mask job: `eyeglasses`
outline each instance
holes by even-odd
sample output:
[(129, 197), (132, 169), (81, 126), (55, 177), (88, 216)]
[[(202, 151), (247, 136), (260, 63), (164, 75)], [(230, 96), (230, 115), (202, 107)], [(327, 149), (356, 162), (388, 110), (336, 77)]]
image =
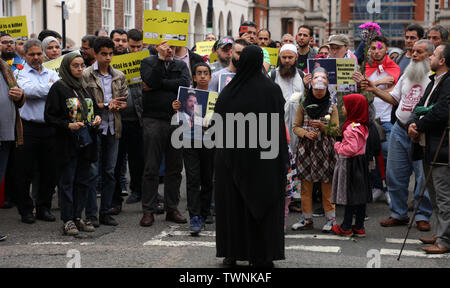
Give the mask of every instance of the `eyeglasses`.
[(74, 69), (81, 69), (79, 68), (83, 69), (87, 66), (84, 64), (74, 64), (76, 65), (72, 65), (70, 66)]
[(4, 40), (6, 41), (1, 41), (1, 44), (4, 45), (14, 45), (14, 41), (11, 40), (11, 41)]

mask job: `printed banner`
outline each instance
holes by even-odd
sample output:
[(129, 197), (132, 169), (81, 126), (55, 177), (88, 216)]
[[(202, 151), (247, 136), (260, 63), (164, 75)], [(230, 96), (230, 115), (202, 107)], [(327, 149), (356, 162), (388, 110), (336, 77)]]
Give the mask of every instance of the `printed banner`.
[(16, 41), (26, 41), (28, 40), (28, 36), (27, 23), (26, 16), (16, 16), (18, 17), (14, 17), (0, 18), (0, 32), (4, 32), (8, 34)]
[(160, 44), (162, 41), (167, 40), (169, 45), (186, 47), (189, 28), (189, 13), (175, 12), (164, 11), (144, 10), (144, 43), (151, 44)]
[(270, 67), (269, 71), (274, 70), (276, 69), (278, 61), (279, 49), (280, 48), (272, 48), (264, 47), (265, 50), (269, 53), (270, 59)]
[(200, 42), (196, 43), (196, 52), (198, 55), (203, 56), (210, 55), (212, 51), (215, 41), (203, 41), (205, 42)]
[(219, 94), (225, 87), (225, 86), (229, 84), (234, 77), (235, 75), (235, 73), (225, 73), (220, 75), (218, 90)]
[[(62, 56), (57, 58), (58, 59), (51, 60), (47, 62), (44, 62), (42, 65), (46, 68), (50, 70), (53, 70), (59, 73), (59, 69), (61, 65), (63, 59), (67, 54)], [(80, 54), (79, 50), (77, 50), (70, 53), (75, 53)]]
[(352, 77), (353, 72), (357, 71), (356, 66), (356, 59), (339, 59), (331, 58), (329, 59), (308, 59), (308, 73), (311, 73), (315, 68), (320, 67), (324, 68), (327, 71), (329, 83), (329, 88), (332, 88), (336, 92), (357, 92), (357, 87), (356, 83)]
[(118, 70), (124, 73), (126, 77), (128, 85), (140, 83), (142, 82), (140, 73), (140, 69), (142, 60), (150, 56), (150, 51), (146, 49), (145, 50), (138, 52), (127, 54), (112, 57), (111, 65), (113, 68)]
[(179, 87), (178, 95), (177, 99), (181, 102), (181, 109), (177, 112), (178, 122), (183, 121), (189, 121), (191, 127), (194, 125), (203, 126), (207, 127), (212, 116), (214, 112), (215, 105), (218, 97), (218, 93), (205, 90), (196, 89), (184, 87)]

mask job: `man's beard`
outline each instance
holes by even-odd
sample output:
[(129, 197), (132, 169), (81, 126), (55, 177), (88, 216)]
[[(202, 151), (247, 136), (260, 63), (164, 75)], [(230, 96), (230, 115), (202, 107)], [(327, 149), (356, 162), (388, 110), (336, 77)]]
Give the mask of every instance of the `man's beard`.
[(296, 69), (295, 65), (288, 66), (286, 65), (280, 64), (280, 67), (279, 72), (281, 77), (284, 78), (291, 78), (295, 77)]
[(427, 77), (430, 70), (430, 63), (428, 59), (425, 60), (421, 62), (414, 62), (412, 59), (405, 71), (405, 75), (411, 82), (416, 83), (420, 83)]
[(116, 50), (118, 49), (114, 49), (114, 55), (123, 55), (128, 53), (128, 51), (129, 50), (125, 49), (121, 51)]
[(237, 68), (239, 63), (239, 60), (234, 58), (233, 56), (232, 58), (232, 62), (235, 68)]
[(219, 60), (222, 66), (225, 67), (229, 66), (230, 62), (230, 60), (224, 59), (220, 59), (219, 57)]
[(13, 59), (15, 56), (15, 52), (2, 52), (1, 54), (1, 58), (7, 60)]

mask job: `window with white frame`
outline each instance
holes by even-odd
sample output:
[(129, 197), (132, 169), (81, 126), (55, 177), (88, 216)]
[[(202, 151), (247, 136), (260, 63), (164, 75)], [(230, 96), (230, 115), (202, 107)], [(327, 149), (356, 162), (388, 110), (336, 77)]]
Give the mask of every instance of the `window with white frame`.
[(106, 30), (109, 34), (113, 29), (114, 31), (114, 0), (102, 0), (102, 29)]
[(152, 1), (150, 0), (143, 0), (143, 9), (146, 10), (152, 10)]
[(127, 31), (135, 28), (135, 5), (134, 0), (124, 0), (124, 29)]
[(0, 15), (0, 16), (9, 17), (13, 16), (13, 12), (14, 10), (13, 8), (14, 4), (14, 0), (1, 0)]

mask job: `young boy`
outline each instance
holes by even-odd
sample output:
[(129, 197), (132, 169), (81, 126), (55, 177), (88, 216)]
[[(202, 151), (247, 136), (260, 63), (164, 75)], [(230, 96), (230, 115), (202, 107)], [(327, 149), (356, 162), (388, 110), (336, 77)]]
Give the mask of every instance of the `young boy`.
[[(193, 236), (198, 235), (204, 226), (206, 218), (210, 215), (210, 206), (212, 195), (213, 184), (212, 180), (213, 176), (213, 160), (214, 150), (201, 146), (201, 148), (195, 148), (194, 141), (198, 141), (197, 136), (191, 133), (191, 131), (186, 131), (182, 137), (191, 137), (191, 144), (190, 148), (184, 147), (183, 152), (184, 163), (186, 172), (187, 200), (190, 219), (190, 231)], [(194, 66), (193, 73), (193, 79), (197, 85), (197, 89), (208, 90), (208, 86), (211, 79), (211, 70), (208, 64), (204, 63), (199, 63)], [(174, 110), (178, 111), (181, 107), (181, 101), (175, 100), (172, 105)], [(196, 97), (194, 92), (186, 102), (196, 102)], [(194, 125), (190, 125), (190, 129), (194, 129)], [(206, 137), (202, 134), (202, 138)]]

